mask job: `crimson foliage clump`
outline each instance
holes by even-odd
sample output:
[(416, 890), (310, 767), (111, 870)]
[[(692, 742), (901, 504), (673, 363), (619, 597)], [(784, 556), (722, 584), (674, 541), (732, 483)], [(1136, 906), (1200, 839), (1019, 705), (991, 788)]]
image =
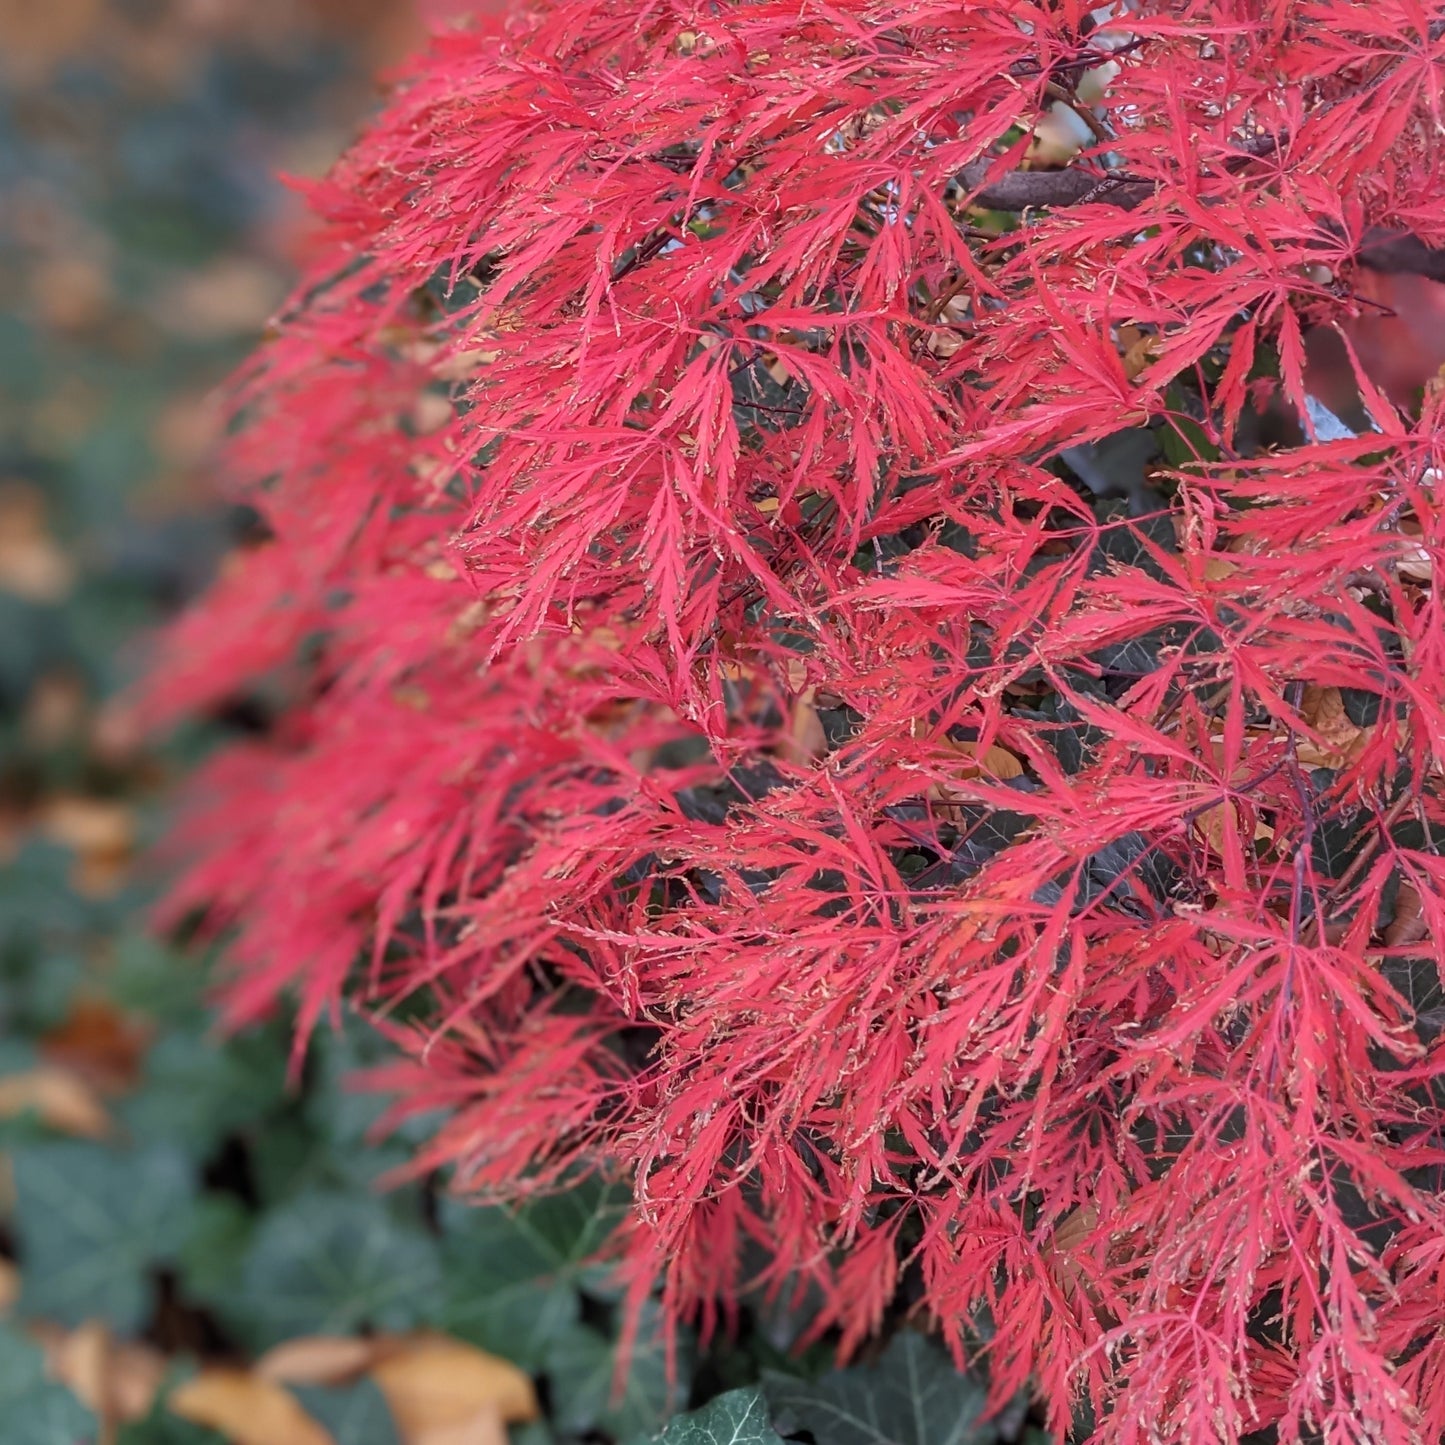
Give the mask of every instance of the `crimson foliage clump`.
[[(1445, 1197), (1439, 944), (1445, 938), (1442, 398), (1435, 384), (1402, 404), (1358, 366), (1362, 435), (1308, 401), (1310, 346), (1336, 326), (1347, 362), (1368, 265), (1434, 280), (1445, 224), (1440, 134), (1445, 24), (1418, 0), (1197, 0), (1092, 13), (1080, 2), (562, 0), (529, 8), (502, 34), (441, 34), (312, 201), (324, 225), (310, 274), (240, 383), (231, 460), (267, 531), (178, 630), (154, 688), (173, 713), (260, 688), (279, 716), (268, 740), (227, 750), (200, 783), (186, 839), (196, 858), (174, 902), (235, 930), (229, 1008), (242, 1021), (296, 990), (304, 1034), (343, 996), (385, 1019), (412, 1058), (386, 1075), (406, 1110), (447, 1112), (419, 1167), (453, 1164), (460, 1187), (506, 1198), (600, 1169), (634, 1182), (624, 1264), (639, 1300), (659, 1278), (671, 1316), (723, 1322), (745, 1286), (810, 1286), (846, 1354), (906, 1298), (961, 1353), (986, 1350), (998, 1401), (1031, 1382), (1061, 1430), (1082, 1402), (1098, 1441), (1230, 1441), (1273, 1424), (1282, 1440), (1434, 1441), (1445, 1428)], [(1078, 156), (1030, 150), (1040, 116), (1082, 125)]]

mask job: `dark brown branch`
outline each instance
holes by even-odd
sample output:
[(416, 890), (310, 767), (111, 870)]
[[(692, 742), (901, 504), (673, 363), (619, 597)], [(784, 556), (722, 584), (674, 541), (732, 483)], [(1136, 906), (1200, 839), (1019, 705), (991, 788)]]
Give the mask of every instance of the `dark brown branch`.
[(1436, 282), (1445, 283), (1445, 249), (1432, 248), (1413, 234), (1389, 231), (1378, 227), (1366, 231), (1357, 255), (1360, 264), (1381, 272), (1409, 273), (1422, 276)]
[[(1155, 192), (1155, 183), (1128, 175), (1103, 175), (1080, 168), (1046, 171), (1010, 170), (984, 185), (991, 162), (985, 158), (965, 166), (958, 179), (966, 191), (974, 192), (971, 203), (991, 210), (1012, 211), (1093, 203), (1133, 210)], [(1374, 227), (1366, 231), (1354, 257), (1359, 264), (1379, 272), (1415, 274), (1445, 285), (1445, 248), (1434, 248), (1410, 233)], [(1231, 171), (1282, 148), (1287, 139), (1282, 136), (1261, 136), (1243, 144), (1245, 153), (1231, 158), (1225, 165)]]
[(992, 163), (986, 158), (965, 166), (958, 178), (964, 189), (971, 192), (980, 187), (972, 199), (973, 204), (992, 210), (1017, 211), (1039, 207), (1067, 206), (1091, 202), (1133, 209), (1153, 192), (1154, 183), (1127, 176), (1109, 176), (1078, 169), (1051, 171), (1008, 170), (984, 186), (984, 180)]

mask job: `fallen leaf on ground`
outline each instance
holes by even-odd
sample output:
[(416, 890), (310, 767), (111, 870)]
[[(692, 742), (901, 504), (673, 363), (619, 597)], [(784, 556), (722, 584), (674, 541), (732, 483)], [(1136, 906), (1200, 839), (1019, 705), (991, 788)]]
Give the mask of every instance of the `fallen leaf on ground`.
[(372, 1377), (385, 1396), (406, 1445), (433, 1445), (428, 1432), (475, 1423), (482, 1411), (494, 1410), (505, 1423), (524, 1423), (538, 1418), (539, 1409), (532, 1379), (514, 1365), (445, 1335), (423, 1333), (390, 1342), (370, 1372)]
[(100, 1423), (100, 1442), (112, 1440), (118, 1426), (144, 1418), (150, 1411), (167, 1369), (166, 1357), (147, 1345), (115, 1340), (104, 1321), (90, 1321), (69, 1332), (54, 1326), (41, 1326), (35, 1336), (44, 1349), (50, 1373), (74, 1393), (97, 1417)]
[(298, 1401), (281, 1386), (257, 1375), (238, 1370), (216, 1369), (206, 1371), (174, 1390), (167, 1401), (171, 1411), (187, 1421), (217, 1430), (235, 1445), (334, 1445), (328, 1432), (302, 1409)]
[(1336, 768), (1357, 758), (1368, 742), (1369, 733), (1351, 722), (1345, 710), (1340, 688), (1306, 687), (1301, 704), (1301, 714), (1322, 741), (1300, 739), (1296, 748), (1297, 759), (1306, 765)]
[(19, 1297), (21, 1285), (18, 1271), (11, 1261), (0, 1258), (0, 1318), (9, 1315)]
[(44, 750), (53, 750), (70, 741), (79, 731), (85, 715), (87, 699), (84, 681), (70, 670), (55, 670), (39, 678), (26, 702), (21, 725), (26, 741)]
[(157, 321), (169, 331), (186, 339), (211, 340), (239, 334), (259, 333), (272, 312), (284, 297), (284, 281), (272, 267), (258, 259), (231, 255), (215, 261), (206, 268), (184, 276), (166, 296), (164, 308), (157, 309)]
[(1225, 852), (1225, 837), (1237, 832), (1239, 824), (1237, 807), (1231, 802), (1226, 800), (1207, 809), (1197, 820), (1198, 829), (1213, 851), (1221, 855)]
[(826, 736), (815, 703), (817, 688), (809, 687), (794, 702), (785, 750), (790, 760), (799, 765), (809, 765), (827, 752)]
[(13, 1118), (32, 1110), (46, 1125), (76, 1137), (101, 1138), (109, 1131), (110, 1121), (106, 1111), (89, 1084), (75, 1073), (56, 1067), (42, 1066), (20, 1073), (0, 1077), (0, 1118)]
[(36, 489), (24, 482), (9, 482), (0, 487), (0, 589), (34, 603), (56, 603), (67, 595), (74, 581), (75, 569), (72, 561), (59, 547), (46, 529), (44, 501)]
[(507, 1445), (508, 1434), (500, 1413), (493, 1407), (486, 1407), (471, 1417), (455, 1424), (428, 1429), (408, 1441), (408, 1445)]
[(78, 866), (71, 883), (77, 891), (88, 897), (106, 897), (118, 889), (132, 855), (135, 836), (135, 821), (132, 809), (123, 803), (81, 796), (62, 796), (54, 799), (41, 814), (41, 827), (51, 839), (71, 848), (77, 855)]
[(345, 1383), (366, 1371), (376, 1356), (377, 1344), (372, 1340), (343, 1337), (315, 1336), (288, 1341), (270, 1350), (257, 1361), (253, 1371), (262, 1378), (279, 1383), (330, 1386)]
[(40, 1050), (46, 1061), (72, 1071), (103, 1093), (122, 1093), (132, 1087), (138, 1078), (140, 1062), (150, 1042), (150, 1031), (125, 1015), (104, 998), (83, 998), (76, 1000), (63, 1022), (40, 1039)]
[(82, 48), (96, 29), (104, 7), (100, 0), (48, 0), (43, 4), (0, 4), (0, 60), (6, 73), (33, 82), (45, 81), (53, 68)]
[(1424, 914), (1420, 893), (1412, 883), (1402, 880), (1399, 885), (1393, 919), (1384, 932), (1384, 943), (1391, 948), (1420, 942), (1428, 935), (1429, 926)]

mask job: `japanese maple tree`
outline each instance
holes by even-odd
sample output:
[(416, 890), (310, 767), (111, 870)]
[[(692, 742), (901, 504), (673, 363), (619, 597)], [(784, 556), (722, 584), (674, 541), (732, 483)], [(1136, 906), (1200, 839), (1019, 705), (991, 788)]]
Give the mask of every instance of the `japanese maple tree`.
[[(239, 384), (230, 462), (266, 534), (173, 634), (153, 695), (171, 715), (259, 691), (277, 716), (269, 737), (224, 752), (198, 783), (184, 841), (194, 857), (172, 906), (233, 931), (227, 1001), (238, 1022), (298, 995), (302, 1038), (343, 997), (376, 1015), (411, 1054), (385, 1077), (404, 1111), (447, 1111), (418, 1168), (453, 1165), (459, 1188), (509, 1198), (600, 1169), (633, 1183), (623, 1265), (638, 1300), (660, 1280), (670, 1315), (722, 1326), (744, 1290), (811, 1286), (845, 1354), (905, 1307), (988, 1368), (998, 1403), (1031, 1386), (1056, 1427), (1103, 1441), (1229, 1441), (1270, 1426), (1281, 1440), (1437, 1441), (1445, 1430), (1445, 1176), (1442, 1172), (1445, 680), (1441, 391), (1432, 379), (1445, 234), (1445, 11), (1422, 0), (1185, 0), (1094, 11), (1072, 0), (558, 0), (521, 11), (504, 31), (445, 29), (312, 200), (322, 226), (310, 272)], [(1351, 382), (1355, 424), (1310, 376), (1322, 338)], [(1405, 277), (1417, 300), (1401, 315), (1380, 289)], [(1042, 117), (1075, 140), (1045, 148)]]

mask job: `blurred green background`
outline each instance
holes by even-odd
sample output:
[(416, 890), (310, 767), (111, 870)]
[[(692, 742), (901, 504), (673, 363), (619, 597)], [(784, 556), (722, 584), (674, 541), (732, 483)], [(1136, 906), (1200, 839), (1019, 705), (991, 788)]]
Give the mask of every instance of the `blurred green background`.
[[(145, 931), (145, 911), (158, 886), (145, 851), (163, 824), (168, 787), (226, 718), (166, 749), (145, 742), (115, 697), (143, 663), (145, 635), (202, 586), (246, 524), (208, 486), (217, 421), (213, 390), (256, 339), (285, 290), (304, 229), (300, 205), (275, 174), (321, 174), (379, 96), (373, 77), (416, 38), (405, 0), (281, 3), (270, 0), (0, 0), (0, 1315), (0, 1440), (17, 1444), (245, 1439), (244, 1424), (218, 1435), (163, 1408), (162, 1380), (219, 1360), (240, 1363), (295, 1333), (417, 1325), (440, 1262), (418, 1189), (381, 1199), (369, 1186), (399, 1152), (359, 1147), (376, 1106), (338, 1093), (338, 1078), (356, 1047), (345, 1035), (325, 1044), (298, 1087), (288, 1087), (286, 1021), (224, 1044), (210, 1034), (202, 957), (169, 948)], [(354, 1380), (342, 1439), (397, 1439), (388, 1412)], [(267, 1417), (259, 1396), (242, 1407), (277, 1445), (303, 1426)]]

